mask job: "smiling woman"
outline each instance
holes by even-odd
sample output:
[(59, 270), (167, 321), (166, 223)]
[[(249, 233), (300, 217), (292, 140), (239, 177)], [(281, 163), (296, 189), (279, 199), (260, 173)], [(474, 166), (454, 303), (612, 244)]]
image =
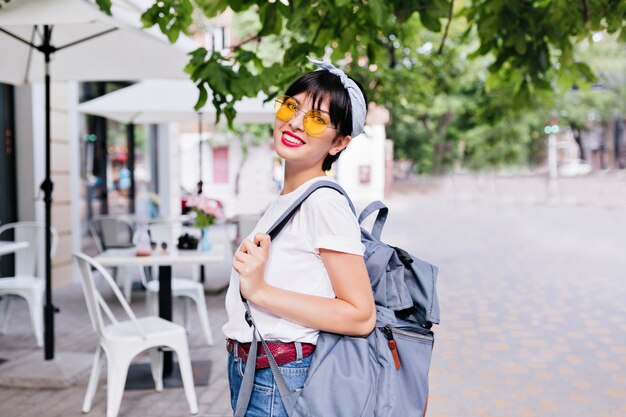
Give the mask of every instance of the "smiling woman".
[(235, 253), (229, 289), (226, 298), (228, 320), (223, 329), (228, 341), (231, 400), (235, 415), (260, 416), (287, 416), (265, 356), (261, 356), (256, 362), (255, 385), (249, 404), (238, 397), (253, 336), (251, 327), (247, 324), (241, 296), (246, 298), (261, 335), (271, 342), (268, 347), (284, 371), (285, 381), (292, 391), (302, 388), (320, 330), (361, 337), (370, 333), (375, 323), (375, 308), (370, 284), (363, 258), (364, 247), (361, 242), (359, 225), (345, 197), (334, 190), (326, 188), (319, 189), (303, 202), (298, 212), (271, 243), (266, 231), (309, 186), (320, 180), (328, 180), (325, 173), (354, 137), (362, 133), (367, 103), (363, 89), (340, 70), (329, 64), (313, 61), (321, 68), (297, 79), (275, 103), (274, 143), (277, 154), (285, 160), (285, 177), (282, 191)]

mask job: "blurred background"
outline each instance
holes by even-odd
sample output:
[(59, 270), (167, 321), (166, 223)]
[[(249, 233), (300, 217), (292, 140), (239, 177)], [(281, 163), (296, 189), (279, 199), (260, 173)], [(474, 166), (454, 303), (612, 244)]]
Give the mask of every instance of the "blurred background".
[[(176, 273), (202, 282), (216, 339), (225, 320), (223, 301), (230, 271), (230, 254), (282, 188), (283, 162), (272, 149), (273, 101), (300, 74), (314, 69), (305, 56), (330, 60), (363, 85), (370, 102), (366, 128), (327, 173), (346, 188), (358, 207), (380, 199), (392, 209), (382, 239), (438, 265), (442, 321), (435, 331), (429, 412), (434, 417), (626, 416), (626, 241), (626, 2), (606, 0), (557, 1), (455, 0), (279, 1), (217, 0), (78, 0), (106, 24), (143, 31), (170, 52), (156, 54), (122, 41), (105, 60), (118, 68), (137, 65), (131, 56), (158, 59), (145, 70), (101, 76), (85, 49), (68, 67), (85, 69), (83, 76), (66, 75), (63, 51), (56, 52), (51, 63), (51, 139), (45, 140), (44, 83), (20, 63), (17, 77), (11, 75), (18, 58), (8, 36), (0, 32), (0, 52), (15, 59), (0, 62), (0, 224), (22, 221), (44, 221), (40, 184), (44, 178), (44, 147), (50, 143), (54, 189), (52, 224), (59, 232), (59, 245), (52, 263), (52, 283), (62, 308), (58, 332), (89, 331), (78, 282), (71, 252), (100, 253), (99, 236), (93, 225), (102, 218), (115, 218), (127, 225), (118, 238), (129, 245), (138, 222), (177, 221), (185, 232), (200, 236), (189, 201), (199, 195), (218, 202), (222, 211), (211, 227), (211, 240), (227, 249), (222, 263), (206, 265), (201, 278), (188, 267)], [(201, 415), (229, 415), (223, 345), (198, 347), (191, 354), (212, 360), (211, 388), (200, 393)], [(77, 415), (85, 380), (53, 394), (25, 386), (15, 388), (16, 375), (3, 379), (0, 365), (0, 385), (7, 387), (3, 396), (27, 396), (34, 403), (59, 394), (71, 399), (39, 415)], [(180, 411), (162, 407), (152, 392), (123, 398), (123, 415), (180, 415)], [(28, 326), (0, 336), (0, 356), (11, 359), (34, 352)], [(22, 22), (15, 17), (28, 2), (0, 0), (0, 29)], [(72, 335), (60, 350), (92, 352), (94, 340)], [(12, 256), (0, 257), (0, 276), (10, 276), (15, 267)], [(34, 415), (28, 403), (17, 410), (0, 405), (8, 415)], [(14, 307), (12, 322), (28, 322), (26, 310)], [(55, 2), (68, 14), (75, 0)], [(167, 62), (176, 64), (173, 72), (155, 71)], [(132, 292), (145, 291), (136, 276)]]

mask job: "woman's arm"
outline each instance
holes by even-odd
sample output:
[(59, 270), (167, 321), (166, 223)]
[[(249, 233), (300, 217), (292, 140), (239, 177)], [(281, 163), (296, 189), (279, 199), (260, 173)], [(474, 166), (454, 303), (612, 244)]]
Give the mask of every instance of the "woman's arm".
[(265, 264), (269, 255), (270, 239), (268, 235), (257, 234), (254, 239), (261, 244), (257, 247), (251, 240), (245, 240), (235, 255), (233, 266), (240, 276), (240, 289), (244, 297), (257, 306), (284, 318), (312, 328), (335, 333), (357, 336), (365, 336), (371, 332), (375, 324), (375, 308), (372, 291), (363, 257), (346, 253), (323, 249), (320, 249), (320, 254), (332, 283), (336, 298), (329, 298), (299, 293), (269, 285), (264, 279)]

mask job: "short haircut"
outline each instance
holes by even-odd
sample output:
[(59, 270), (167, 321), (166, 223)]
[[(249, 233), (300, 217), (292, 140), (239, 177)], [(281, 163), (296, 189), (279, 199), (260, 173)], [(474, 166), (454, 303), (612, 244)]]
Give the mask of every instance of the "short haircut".
[[(338, 76), (325, 70), (320, 70), (307, 73), (296, 80), (286, 90), (285, 94), (292, 97), (304, 92), (311, 97), (313, 108), (319, 110), (323, 101), (328, 97), (329, 99), (329, 107), (330, 119), (333, 125), (337, 128), (338, 132), (341, 136), (346, 136), (351, 135), (353, 126), (352, 119), (352, 108), (349, 95)], [(335, 155), (327, 155), (323, 162), (322, 169), (326, 171), (330, 170), (332, 165), (339, 156), (341, 152), (339, 152)], [(366, 108), (368, 103), (366, 94), (361, 85), (355, 81), (362, 93), (365, 100)]]

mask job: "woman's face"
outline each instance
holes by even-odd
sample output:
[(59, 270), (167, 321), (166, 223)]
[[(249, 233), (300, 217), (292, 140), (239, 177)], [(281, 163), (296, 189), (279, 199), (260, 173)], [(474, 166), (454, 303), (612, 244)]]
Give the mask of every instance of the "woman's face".
[[(312, 168), (319, 165), (320, 169), (324, 160), (329, 153), (334, 154), (346, 147), (350, 137), (340, 137), (332, 124), (319, 135), (313, 136), (307, 133), (304, 128), (304, 114), (313, 108), (311, 98), (305, 91), (293, 97), (302, 111), (297, 113), (290, 121), (282, 121), (277, 117), (274, 124), (274, 140), (276, 151), (287, 163), (299, 165), (303, 168)], [(329, 107), (329, 99), (327, 98), (321, 102), (319, 110), (327, 116), (330, 122)]]

